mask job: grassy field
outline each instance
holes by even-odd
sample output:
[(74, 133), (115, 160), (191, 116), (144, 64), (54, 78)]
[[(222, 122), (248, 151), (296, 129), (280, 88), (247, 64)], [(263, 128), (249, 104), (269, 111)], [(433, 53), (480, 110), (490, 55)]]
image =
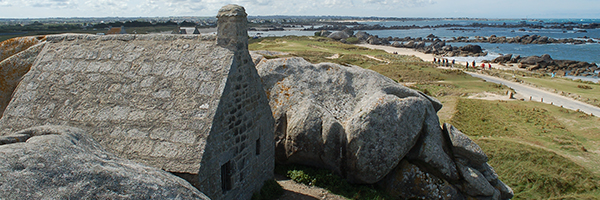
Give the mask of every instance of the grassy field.
[(573, 80), (566, 78), (559, 77), (553, 78), (548, 75), (538, 74), (530, 72), (518, 71), (514, 72), (510, 72), (495, 70), (490, 71), (485, 71), (491, 75), (503, 78), (509, 80), (513, 80), (520, 81), (537, 86), (537, 87), (566, 96), (600, 107), (600, 85), (589, 81)]
[[(388, 54), (382, 51), (368, 49), (340, 43), (322, 37), (284, 37), (250, 40), (250, 50), (266, 50), (287, 52), (294, 56), (300, 56), (313, 63), (324, 62), (356, 65), (376, 71), (405, 85), (422, 91), (441, 100), (444, 106), (438, 113), (441, 122), (450, 122), (478, 143), (490, 158), (489, 162), (496, 170), (502, 180), (513, 188), (516, 199), (600, 199), (600, 118), (542, 103), (517, 101), (471, 99), (467, 97), (483, 93), (505, 95), (510, 89), (498, 84), (490, 83), (471, 77), (460, 71), (438, 69), (416, 57)], [(562, 79), (553, 79), (540, 75), (524, 72), (511, 73), (494, 71), (497, 76), (504, 76), (509, 79), (513, 78), (550, 88), (555, 87), (559, 90), (577, 94), (585, 98), (598, 99), (600, 85), (578, 82)], [(587, 85), (592, 88), (583, 87), (577, 85)]]

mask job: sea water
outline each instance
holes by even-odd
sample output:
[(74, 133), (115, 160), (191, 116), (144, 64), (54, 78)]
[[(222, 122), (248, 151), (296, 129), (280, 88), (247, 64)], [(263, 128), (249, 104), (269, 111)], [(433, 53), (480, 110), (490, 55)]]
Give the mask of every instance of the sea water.
[[(454, 37), (466, 37), (473, 38), (476, 36), (481, 36), (488, 37), (492, 35), (510, 37), (529, 35), (534, 35), (545, 36), (557, 39), (565, 39), (572, 38), (584, 40), (592, 39), (598, 43), (600, 40), (600, 29), (587, 29), (583, 32), (576, 28), (572, 30), (547, 28), (535, 29), (526, 27), (522, 28), (468, 27), (446, 27), (442, 28), (425, 28), (402, 30), (366, 30), (366, 32), (372, 35), (377, 35), (381, 38), (390, 37), (388, 36), (401, 38), (408, 37), (416, 38), (420, 37), (424, 38), (432, 34), (444, 40), (448, 40)], [(570, 60), (583, 61), (591, 63), (600, 63), (600, 43), (572, 44), (534, 44), (482, 43), (446, 43), (449, 45), (461, 47), (470, 44), (480, 45), (489, 54), (483, 57), (449, 57), (449, 59), (453, 59), (460, 62), (468, 62), (475, 61), (479, 63), (484, 60), (492, 60), (501, 55), (510, 54), (523, 56), (528, 56), (548, 54), (554, 59), (561, 60)], [(442, 19), (436, 20), (396, 21), (380, 21), (358, 22), (369, 25), (379, 25), (388, 27), (393, 26), (433, 26), (450, 24), (465, 25), (470, 25), (474, 23), (495, 25), (493, 24), (520, 24), (524, 23), (544, 26), (559, 25), (556, 23), (566, 23), (581, 24), (600, 23), (600, 19), (533, 19), (526, 20), (518, 19), (498, 20), (494, 19), (486, 20), (447, 20)], [(250, 36), (283, 36), (287, 35), (308, 36), (314, 35), (314, 31), (304, 31), (296, 29), (297, 30), (259, 32), (255, 31), (248, 32)], [(580, 77), (572, 77), (598, 82), (598, 78)]]

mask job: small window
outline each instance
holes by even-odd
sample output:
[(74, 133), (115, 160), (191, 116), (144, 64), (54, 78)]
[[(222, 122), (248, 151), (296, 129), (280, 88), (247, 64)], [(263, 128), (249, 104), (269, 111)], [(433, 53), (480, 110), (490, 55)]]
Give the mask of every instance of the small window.
[(228, 191), (232, 189), (232, 179), (231, 181), (233, 171), (231, 161), (228, 161), (228, 162), (221, 166), (221, 174), (222, 188), (222, 192), (225, 193)]
[(260, 144), (261, 146), (260, 139), (260, 138), (256, 140), (256, 144), (255, 153), (256, 155), (260, 155), (260, 149), (261, 151)]

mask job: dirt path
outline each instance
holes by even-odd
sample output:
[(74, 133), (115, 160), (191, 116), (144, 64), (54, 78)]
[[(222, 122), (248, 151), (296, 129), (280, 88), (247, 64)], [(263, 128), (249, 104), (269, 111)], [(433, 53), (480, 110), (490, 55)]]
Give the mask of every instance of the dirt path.
[[(574, 110), (580, 110), (588, 114), (592, 114), (596, 116), (600, 116), (600, 108), (589, 104), (543, 90), (518, 83), (483, 74), (474, 73), (464, 71), (474, 77), (480, 78), (492, 82), (505, 85), (513, 89), (517, 92), (518, 97), (522, 98), (525, 100), (529, 101), (531, 96), (531, 101), (537, 101), (555, 105)], [(356, 46), (358, 46), (383, 50), (390, 53), (396, 52), (401, 55), (414, 55), (426, 61), (433, 61), (434, 56), (430, 54), (426, 54), (407, 48), (399, 48), (388, 46), (361, 44)], [(495, 68), (505, 70), (523, 70), (513, 66), (505, 66), (497, 64), (492, 64), (492, 68)]]
[(290, 179), (284, 176), (276, 174), (275, 178), (279, 184), (283, 187), (285, 191), (283, 195), (278, 200), (319, 200), (323, 199), (332, 200), (347, 200), (343, 197), (338, 195), (333, 194), (326, 190), (318, 187), (309, 186), (299, 183), (297, 183)]
[(389, 53), (393, 53), (395, 52), (399, 54), (400, 55), (413, 55), (420, 58), (425, 61), (433, 61), (434, 56), (430, 54), (427, 54), (419, 52), (409, 48), (399, 48), (388, 46), (375, 45), (365, 44), (357, 44), (357, 46), (366, 47), (366, 48), (383, 50)]
[(552, 104), (558, 106), (562, 106), (569, 109), (582, 111), (588, 114), (592, 114), (596, 116), (600, 116), (600, 108), (575, 100), (556, 94), (543, 90), (518, 83), (487, 75), (470, 72), (464, 72), (472, 76), (483, 79), (487, 81), (505, 85), (515, 90), (516, 93), (522, 98), (527, 101), (529, 101), (531, 96), (531, 101), (543, 102), (548, 104)]

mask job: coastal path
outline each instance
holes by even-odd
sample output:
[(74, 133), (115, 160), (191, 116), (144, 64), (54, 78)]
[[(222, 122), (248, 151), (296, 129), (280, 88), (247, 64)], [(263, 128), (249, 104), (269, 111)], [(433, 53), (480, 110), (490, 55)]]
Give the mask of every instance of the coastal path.
[[(578, 110), (588, 114), (592, 114), (596, 116), (600, 116), (600, 108), (589, 104), (566, 97), (560, 95), (522, 84), (487, 75), (464, 71), (474, 77), (480, 78), (487, 81), (505, 85), (513, 89), (526, 100), (528, 100), (530, 96), (532, 101), (539, 101), (557, 106), (562, 106), (567, 109)], [(425, 61), (433, 61), (434, 56), (430, 54), (426, 54), (416, 51), (413, 49), (403, 48), (399, 48), (388, 46), (361, 44), (359, 46), (374, 49), (379, 49), (391, 53), (396, 52), (401, 55), (413, 55), (418, 57)], [(492, 68), (505, 69), (506, 67), (493, 64)]]
[[(585, 103), (566, 97), (553, 93), (536, 88), (492, 76), (470, 72), (464, 72), (474, 77), (482, 79), (491, 82), (499, 84), (505, 85), (513, 89), (518, 94), (524, 97), (531, 97), (531, 101), (540, 101), (546, 103), (564, 107), (565, 108), (575, 110), (579, 110), (583, 112), (588, 114), (592, 114), (596, 116), (600, 116), (600, 108), (589, 104)], [(529, 100), (529, 98), (525, 98), (525, 100)]]

